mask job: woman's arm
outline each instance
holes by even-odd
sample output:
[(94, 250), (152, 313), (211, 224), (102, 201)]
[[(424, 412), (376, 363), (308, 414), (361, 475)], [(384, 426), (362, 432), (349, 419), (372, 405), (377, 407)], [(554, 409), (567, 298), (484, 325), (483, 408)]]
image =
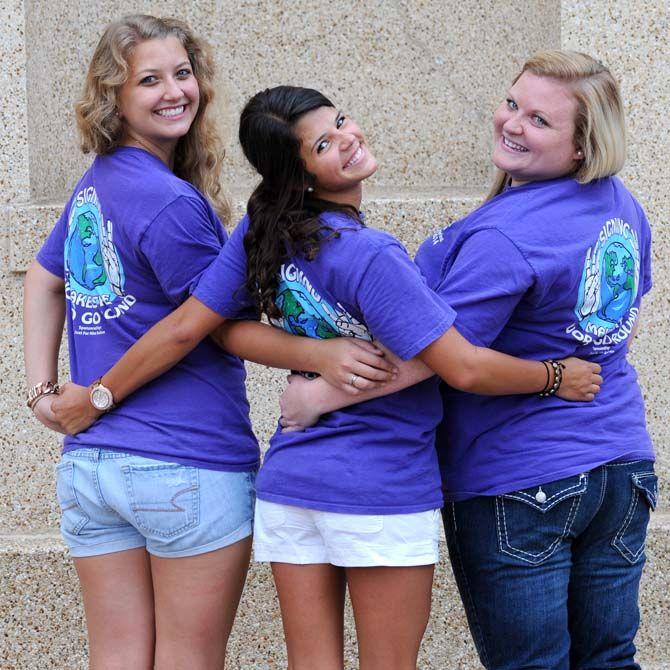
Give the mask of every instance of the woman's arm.
[[(332, 386), (349, 395), (357, 396), (364, 390), (378, 388), (381, 383), (389, 382), (397, 372), (397, 366), (385, 358), (385, 351), (371, 342), (349, 337), (340, 337), (323, 340), (292, 335), (278, 328), (255, 321), (227, 321), (212, 334), (213, 339), (223, 348), (241, 358), (272, 367), (317, 372)], [(356, 386), (350, 385), (353, 377), (357, 378)]]
[[(321, 415), (354, 404), (399, 391), (425, 380), (437, 372), (448, 384), (460, 390), (485, 395), (499, 395), (539, 393), (547, 386), (547, 369), (543, 363), (516, 358), (493, 350), (473, 346), (452, 327), (414, 359), (402, 361), (386, 349), (386, 359), (396, 365), (398, 372), (395, 379), (382, 387), (363, 392), (354, 398), (320, 379), (310, 381), (298, 376), (290, 376), (288, 385), (280, 397), (281, 423), (286, 431), (303, 429), (316, 423)], [(557, 395), (563, 399), (575, 401), (591, 401), (599, 390), (602, 379), (599, 365), (572, 357), (562, 360), (564, 366), (562, 383)]]
[[(484, 395), (501, 395), (539, 393), (547, 386), (547, 368), (542, 362), (520, 359), (489, 349), (472, 345), (453, 327), (422, 351), (418, 357), (451, 386), (462, 391)], [(599, 365), (569, 357), (562, 362), (566, 365), (560, 390), (560, 397), (567, 400), (580, 401), (591, 401), (599, 390), (602, 379)]]
[[(146, 332), (101, 379), (101, 383), (110, 390), (117, 405), (131, 393), (168, 370), (197, 346), (202, 339), (224, 323), (224, 318), (192, 296), (178, 308)], [(392, 366), (375, 360), (377, 372), (373, 372), (367, 360), (381, 358), (367, 347), (349, 343), (337, 345), (339, 354), (331, 347), (327, 348), (316, 340), (291, 336), (259, 323), (242, 322), (223, 335), (224, 344), (236, 354), (258, 362), (276, 367), (292, 367), (326, 373), (342, 387), (346, 386), (351, 377), (348, 371), (360, 369), (381, 381), (392, 376)], [(53, 406), (56, 416), (68, 433), (75, 434), (89, 427), (101, 414), (90, 402), (89, 388), (73, 384), (65, 384)], [(381, 383), (369, 381), (365, 386)]]
[[(60, 347), (65, 316), (64, 282), (41, 266), (38, 262), (33, 261), (26, 275), (24, 286), (23, 319), (24, 361), (28, 388), (45, 381), (58, 382), (58, 355)], [(33, 405), (33, 411), (40, 422), (52, 430), (64, 432), (52, 410), (52, 405), (55, 395), (45, 395)]]
[[(101, 379), (101, 383), (111, 391), (115, 404), (119, 404), (131, 393), (171, 368), (198, 345), (207, 335), (224, 321), (222, 317), (192, 296), (174, 311), (157, 323), (143, 335)], [(90, 389), (70, 382), (62, 386), (59, 396), (52, 405), (55, 414), (67, 433), (74, 434), (86, 429), (103, 414), (90, 403)]]
[[(301, 430), (317, 423), (321, 415), (355, 404), (396, 392), (419, 383), (433, 376), (434, 372), (416, 357), (404, 362), (389, 351), (385, 350), (387, 359), (396, 366), (398, 371), (394, 379), (383, 385), (367, 390), (362, 390), (356, 395), (334, 387), (322, 377), (313, 380), (309, 380), (299, 375), (289, 375), (288, 384), (279, 399), (281, 413), (280, 422), (285, 432)], [(355, 385), (361, 384), (361, 379), (355, 379)]]

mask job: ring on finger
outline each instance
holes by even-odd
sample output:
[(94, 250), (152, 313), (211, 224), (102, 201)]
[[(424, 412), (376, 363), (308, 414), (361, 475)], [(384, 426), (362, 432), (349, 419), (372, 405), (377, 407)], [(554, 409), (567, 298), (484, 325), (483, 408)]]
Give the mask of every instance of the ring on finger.
[(360, 376), (356, 374), (352, 374), (350, 381), (350, 385), (356, 388), (356, 382), (359, 377)]

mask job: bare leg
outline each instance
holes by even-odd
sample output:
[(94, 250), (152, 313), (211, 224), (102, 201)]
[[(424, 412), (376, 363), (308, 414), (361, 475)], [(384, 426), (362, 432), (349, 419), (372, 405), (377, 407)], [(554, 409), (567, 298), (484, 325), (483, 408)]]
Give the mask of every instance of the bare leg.
[(219, 550), (187, 558), (165, 558), (151, 557), (154, 584), (156, 620), (156, 670), (220, 670), (224, 668), (226, 647), (244, 585), (248, 568), (251, 548), (251, 536)]
[(271, 563), (280, 603), (289, 662), (288, 670), (343, 670), (343, 631), (345, 580), (344, 570), (330, 564), (297, 565), (284, 563)]
[(347, 568), (346, 572), (357, 630), (360, 664), (360, 670), (416, 670), (418, 651), (429, 619), (434, 565), (428, 566)]
[(152, 670), (154, 661), (154, 606), (150, 564), (147, 552), (142, 548), (91, 557), (73, 559), (79, 577), (87, 622), (89, 643), (89, 669), (94, 670)]

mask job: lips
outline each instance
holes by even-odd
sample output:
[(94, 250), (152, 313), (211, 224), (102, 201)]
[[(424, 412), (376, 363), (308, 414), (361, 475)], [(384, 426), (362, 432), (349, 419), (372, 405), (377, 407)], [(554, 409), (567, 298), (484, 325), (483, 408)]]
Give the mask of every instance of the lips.
[(521, 145), (514, 142), (505, 136), (501, 136), (502, 143), (505, 148), (514, 152), (521, 153), (528, 152), (527, 148)]
[(154, 113), (164, 118), (171, 118), (179, 116), (184, 113), (185, 109), (185, 105), (181, 105), (172, 107), (164, 108), (157, 110), (156, 109)]
[(363, 156), (364, 151), (362, 145), (359, 144), (359, 146), (352, 156), (343, 167), (343, 169), (347, 169), (353, 166), (358, 163)]

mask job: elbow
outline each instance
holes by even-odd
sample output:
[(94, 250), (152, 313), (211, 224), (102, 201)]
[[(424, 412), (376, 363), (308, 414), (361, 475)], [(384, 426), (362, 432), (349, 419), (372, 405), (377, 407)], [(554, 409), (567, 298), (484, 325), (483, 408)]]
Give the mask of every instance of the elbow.
[(171, 345), (178, 349), (190, 351), (194, 348), (204, 339), (205, 335), (191, 319), (176, 317), (173, 321), (169, 330), (169, 338)]
[(473, 346), (473, 353), (467, 352), (460, 356), (456, 365), (453, 365), (449, 372), (449, 378), (446, 380), (449, 385), (458, 390), (466, 392), (476, 392), (480, 388), (481, 378), (481, 367), (478, 363), (476, 354), (476, 350)]
[(450, 376), (448, 383), (454, 388), (466, 392), (475, 392), (479, 385), (479, 380), (475, 369), (467, 364), (464, 364), (459, 366)]

